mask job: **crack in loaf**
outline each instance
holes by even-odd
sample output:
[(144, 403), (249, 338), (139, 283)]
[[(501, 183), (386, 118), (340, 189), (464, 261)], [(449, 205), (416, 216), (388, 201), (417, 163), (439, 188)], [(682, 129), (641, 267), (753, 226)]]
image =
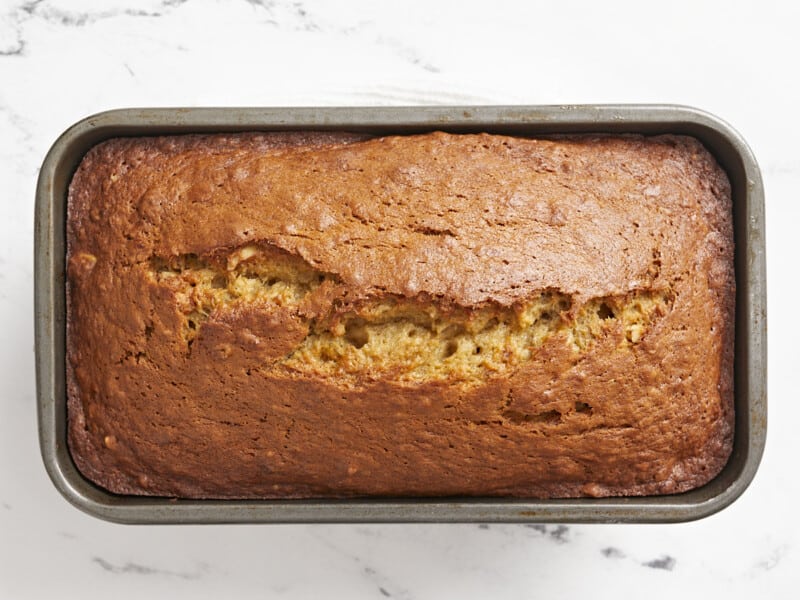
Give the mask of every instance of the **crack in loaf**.
[(568, 497), (676, 493), (704, 484), (724, 466), (732, 447), (733, 252), (729, 186), (723, 172), (696, 140), (673, 136), (583, 136), (546, 139), (446, 133), (372, 138), (333, 133), (296, 132), (116, 139), (101, 143), (84, 158), (71, 184), (67, 220), (67, 373), (70, 449), (80, 471), (115, 493), (207, 498), (439, 497), (443, 496)]
[(186, 322), (182, 333), (189, 351), (197, 338), (202, 336), (203, 323), (247, 305), (267, 314), (288, 308), (309, 332), (287, 355), (265, 366), (342, 379), (388, 377), (401, 381), (455, 380), (465, 385), (478, 385), (490, 375), (502, 375), (528, 361), (551, 336), (561, 333), (565, 345), (579, 353), (590, 347), (594, 339), (619, 322), (619, 348), (624, 349), (641, 341), (649, 326), (668, 311), (673, 298), (671, 290), (635, 290), (625, 294), (590, 299), (578, 306), (570, 295), (553, 290), (542, 290), (508, 308), (490, 302), (476, 308), (465, 308), (434, 298), (407, 298), (387, 293), (353, 303), (347, 301), (347, 289), (335, 274), (320, 272), (297, 256), (280, 251), (265, 244), (249, 244), (231, 251), (211, 253), (202, 258), (192, 254), (154, 258), (149, 262), (152, 280), (170, 289)]

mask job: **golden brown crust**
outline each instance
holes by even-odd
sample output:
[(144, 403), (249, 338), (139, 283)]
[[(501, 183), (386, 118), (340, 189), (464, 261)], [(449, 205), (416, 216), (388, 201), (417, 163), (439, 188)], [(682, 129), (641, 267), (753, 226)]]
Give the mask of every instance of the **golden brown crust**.
[[(733, 251), (729, 181), (699, 142), (686, 137), (590, 136), (535, 140), (489, 135), (432, 134), (368, 139), (357, 135), (304, 133), (114, 139), (95, 147), (82, 161), (70, 188), (68, 223), (68, 378), (70, 449), (81, 472), (111, 492), (201, 498), (266, 498), (364, 496), (457, 496), (567, 497), (675, 493), (704, 484), (725, 465), (732, 445)], [(318, 351), (354, 322), (371, 336), (394, 335), (424, 311), (436, 323), (458, 322), (457, 343), (465, 345), (489, 335), (463, 319), (479, 314), (517, 345), (506, 349), (508, 368), (474, 360), (462, 371), (449, 371), (448, 354), (434, 372), (409, 363), (384, 365), (349, 337), (348, 351), (326, 366)], [(520, 337), (523, 307), (542, 294), (564, 302), (534, 336)], [(257, 258), (298, 277), (282, 287), (262, 282), (241, 297), (231, 292), (247, 285)], [(432, 344), (449, 330), (425, 323)], [(393, 318), (376, 317), (388, 301)]]

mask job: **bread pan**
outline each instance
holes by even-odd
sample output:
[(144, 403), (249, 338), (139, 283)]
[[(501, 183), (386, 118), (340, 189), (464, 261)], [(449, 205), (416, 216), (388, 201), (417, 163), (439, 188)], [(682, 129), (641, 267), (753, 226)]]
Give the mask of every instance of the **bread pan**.
[[(52, 146), (41, 167), (36, 195), (35, 236), (35, 314), (36, 368), (40, 447), (47, 471), (58, 490), (75, 506), (101, 519), (129, 523), (419, 522), (681, 522), (713, 514), (733, 502), (752, 481), (760, 461), (766, 438), (766, 297), (764, 199), (760, 171), (748, 146), (730, 126), (713, 116), (692, 108), (657, 105), (577, 106), (406, 107), (400, 108), (168, 108), (115, 110), (85, 118), (68, 129)], [(93, 145), (111, 137), (211, 132), (297, 130), (301, 129), (396, 134), (441, 130), (456, 132), (489, 132), (528, 136), (564, 133), (599, 133), (683, 134), (696, 137), (715, 155), (732, 182), (735, 226), (737, 296), (735, 366), (735, 436), (732, 456), (721, 474), (705, 486), (683, 494), (651, 497), (555, 500), (483, 499), (479, 498), (255, 501), (215, 501), (115, 496), (93, 485), (76, 470), (67, 448), (65, 372), (65, 224), (68, 183), (80, 160)]]

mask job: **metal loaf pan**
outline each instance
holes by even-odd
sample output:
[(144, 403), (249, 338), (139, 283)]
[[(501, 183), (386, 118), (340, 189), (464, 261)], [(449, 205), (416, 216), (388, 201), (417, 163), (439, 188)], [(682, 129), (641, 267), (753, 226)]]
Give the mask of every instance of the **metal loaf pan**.
[[(425, 107), (383, 108), (174, 108), (117, 110), (91, 116), (73, 125), (55, 142), (42, 165), (36, 195), (35, 244), (35, 320), (37, 393), (40, 445), (45, 466), (57, 489), (75, 506), (99, 518), (128, 523), (415, 522), (681, 522), (713, 514), (733, 502), (752, 481), (762, 455), (766, 434), (766, 295), (764, 197), (760, 171), (748, 146), (730, 126), (713, 116), (695, 109), (675, 106), (603, 106)], [(67, 417), (65, 379), (65, 223), (68, 184), (80, 160), (93, 145), (111, 137), (216, 132), (302, 129), (397, 134), (441, 130), (456, 132), (489, 132), (530, 136), (564, 133), (598, 133), (684, 134), (696, 137), (715, 155), (732, 182), (735, 226), (737, 295), (735, 367), (735, 437), (732, 458), (719, 476), (701, 488), (678, 495), (626, 498), (554, 500), (459, 499), (236, 501), (211, 501), (115, 496), (93, 485), (76, 470), (67, 447)]]

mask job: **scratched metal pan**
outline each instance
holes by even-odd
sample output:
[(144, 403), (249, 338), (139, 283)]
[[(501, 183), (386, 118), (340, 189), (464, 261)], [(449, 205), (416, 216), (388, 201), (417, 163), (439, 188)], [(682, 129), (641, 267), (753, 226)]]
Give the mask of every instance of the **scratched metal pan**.
[[(54, 144), (42, 164), (36, 195), (35, 244), (35, 320), (37, 393), (40, 445), (45, 466), (55, 486), (73, 505), (99, 518), (126, 523), (417, 522), (679, 522), (702, 518), (726, 507), (742, 494), (755, 475), (765, 444), (767, 412), (766, 387), (766, 288), (763, 186), (758, 166), (747, 144), (732, 128), (712, 115), (687, 107), (620, 105), (614, 106), (420, 107), (390, 108), (189, 108), (116, 110), (89, 117), (70, 127)], [(553, 500), (466, 498), (461, 499), (234, 501), (214, 501), (116, 496), (94, 486), (77, 471), (67, 448), (67, 410), (65, 380), (65, 227), (68, 184), (79, 162), (92, 146), (111, 137), (258, 130), (321, 130), (395, 134), (440, 130), (459, 132), (481, 131), (529, 136), (562, 133), (597, 133), (685, 134), (699, 139), (716, 157), (732, 181), (736, 252), (735, 438), (732, 456), (721, 474), (702, 488), (676, 495), (627, 498)]]

